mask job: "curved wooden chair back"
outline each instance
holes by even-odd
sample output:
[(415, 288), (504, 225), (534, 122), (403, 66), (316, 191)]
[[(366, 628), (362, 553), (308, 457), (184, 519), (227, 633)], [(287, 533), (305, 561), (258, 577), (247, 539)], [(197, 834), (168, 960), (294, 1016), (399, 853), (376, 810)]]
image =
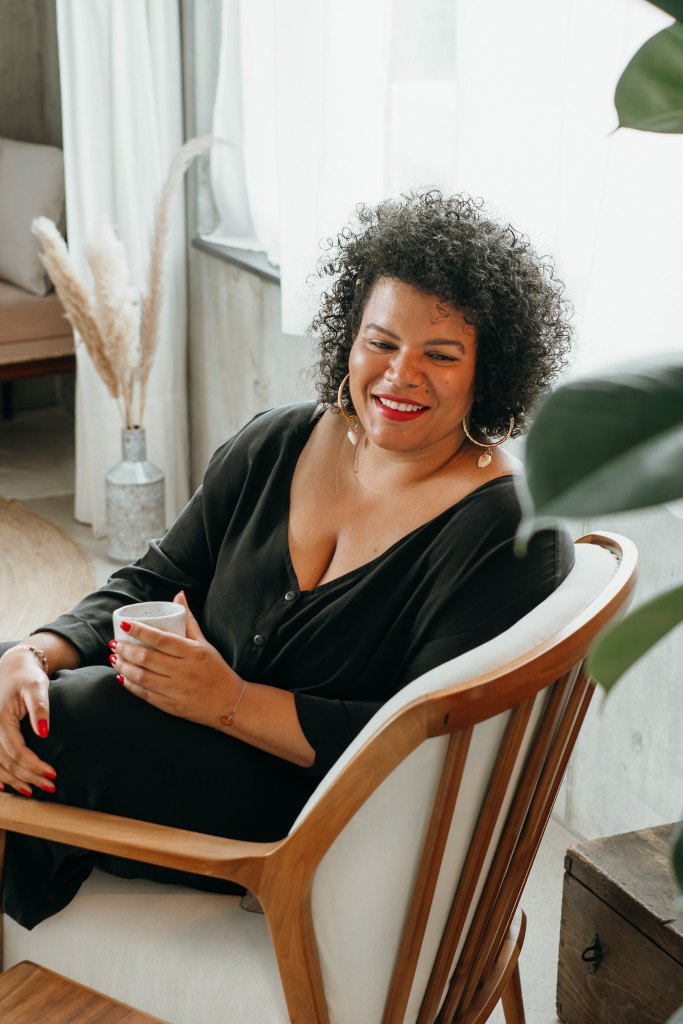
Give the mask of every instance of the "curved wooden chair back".
[[(464, 1020), (506, 937), (594, 689), (583, 664), (594, 638), (627, 602), (635, 582), (636, 552), (630, 541), (606, 535), (592, 535), (579, 541), (576, 573), (582, 580), (567, 584), (534, 611), (505, 635), (411, 683), (381, 710), (317, 790), (292, 831), (272, 882), (277, 904), (271, 910), (277, 959), (289, 963), (285, 985), (290, 1011), (297, 1000), (300, 1020), (315, 1007), (315, 1020), (340, 1022), (359, 1020), (426, 1024)], [(281, 870), (293, 881), (286, 908), (281, 905)], [(258, 893), (267, 909), (271, 898), (270, 877), (265, 872)], [(305, 1011), (302, 995), (308, 985), (310, 1000)], [(500, 663), (505, 649), (519, 652)]]

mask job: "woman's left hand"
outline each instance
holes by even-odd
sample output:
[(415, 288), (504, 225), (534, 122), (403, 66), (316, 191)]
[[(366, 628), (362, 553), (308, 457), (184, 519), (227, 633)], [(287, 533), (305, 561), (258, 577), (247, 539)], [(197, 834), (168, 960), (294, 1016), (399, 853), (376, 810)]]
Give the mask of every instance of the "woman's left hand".
[(141, 642), (137, 644), (122, 640), (116, 641), (111, 660), (118, 679), (130, 692), (170, 714), (203, 724), (220, 728), (220, 717), (236, 700), (242, 687), (242, 681), (204, 636), (182, 593), (173, 599), (186, 607), (186, 638), (180, 637), (134, 620), (130, 621), (129, 636)]

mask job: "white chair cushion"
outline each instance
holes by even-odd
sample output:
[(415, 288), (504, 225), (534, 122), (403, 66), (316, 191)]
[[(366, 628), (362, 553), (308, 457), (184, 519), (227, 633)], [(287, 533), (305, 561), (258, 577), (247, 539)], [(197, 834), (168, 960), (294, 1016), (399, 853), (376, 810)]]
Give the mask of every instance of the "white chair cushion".
[(0, 278), (37, 295), (46, 295), (52, 287), (39, 258), (39, 242), (31, 233), (31, 223), (37, 216), (46, 216), (59, 225), (63, 217), (65, 196), (63, 156), (61, 150), (55, 147), (0, 138)]
[(4, 967), (29, 959), (174, 1024), (285, 1024), (289, 1021), (265, 916), (241, 910), (239, 897), (213, 894), (141, 880), (123, 880), (95, 870), (70, 906), (29, 932), (8, 917), (4, 918)]

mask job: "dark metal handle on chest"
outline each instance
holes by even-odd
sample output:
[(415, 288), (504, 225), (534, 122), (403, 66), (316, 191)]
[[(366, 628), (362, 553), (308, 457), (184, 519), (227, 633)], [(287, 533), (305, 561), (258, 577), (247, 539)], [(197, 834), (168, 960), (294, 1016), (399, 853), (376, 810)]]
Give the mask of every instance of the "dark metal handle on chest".
[(586, 963), (592, 963), (594, 972), (597, 971), (604, 959), (604, 951), (597, 932), (596, 931), (592, 944), (584, 949), (581, 954), (582, 961)]

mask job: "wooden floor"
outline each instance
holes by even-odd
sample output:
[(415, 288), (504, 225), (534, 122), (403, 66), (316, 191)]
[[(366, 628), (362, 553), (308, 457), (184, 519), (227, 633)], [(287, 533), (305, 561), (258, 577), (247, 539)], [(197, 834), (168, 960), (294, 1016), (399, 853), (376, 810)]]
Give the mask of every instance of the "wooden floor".
[(25, 961), (0, 974), (0, 1021), (4, 1024), (164, 1024), (159, 1018), (150, 1016), (68, 980), (44, 968)]

